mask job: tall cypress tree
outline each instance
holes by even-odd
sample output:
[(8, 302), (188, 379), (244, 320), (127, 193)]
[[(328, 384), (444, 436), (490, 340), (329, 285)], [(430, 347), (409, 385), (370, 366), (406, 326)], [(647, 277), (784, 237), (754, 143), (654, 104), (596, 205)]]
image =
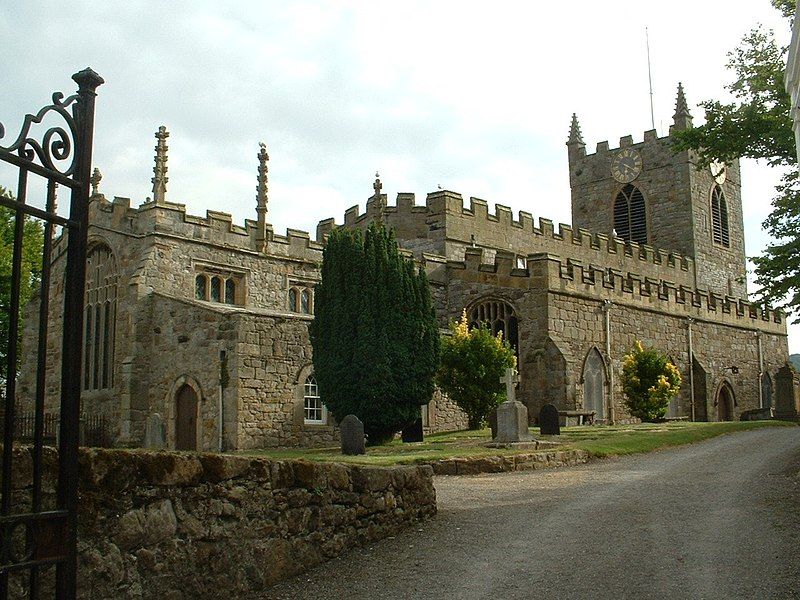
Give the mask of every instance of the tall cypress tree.
[(330, 235), (323, 253), (322, 280), (316, 291), (315, 319), (311, 326), (315, 373), (322, 401), (338, 421), (351, 412), (363, 420), (370, 444), (382, 443), (419, 417), (419, 406), (431, 400), (439, 347), (438, 332), (427, 280), (422, 269), (416, 274), (412, 259), (405, 259), (399, 252), (394, 234), (380, 225), (372, 224), (363, 236), (359, 231), (337, 229)]

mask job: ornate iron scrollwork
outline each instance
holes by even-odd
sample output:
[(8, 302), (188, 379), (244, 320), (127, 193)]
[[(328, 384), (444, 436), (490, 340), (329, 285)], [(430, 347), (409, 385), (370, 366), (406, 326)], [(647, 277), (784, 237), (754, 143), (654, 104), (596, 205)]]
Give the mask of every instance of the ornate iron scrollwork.
[[(23, 159), (34, 163), (38, 159), (42, 167), (65, 176), (70, 176), (74, 174), (76, 167), (76, 157), (74, 150), (77, 131), (75, 119), (68, 109), (79, 100), (79, 96), (75, 93), (64, 100), (64, 94), (60, 92), (55, 92), (52, 97), (52, 104), (44, 107), (35, 115), (26, 114), (19, 136), (10, 146), (0, 145), (0, 150), (18, 154)], [(51, 127), (45, 131), (40, 141), (29, 134), (33, 125), (42, 123), (47, 116), (52, 113), (63, 119), (64, 124)], [(0, 140), (5, 136), (5, 128), (0, 122)], [(63, 161), (69, 161), (65, 167)]]

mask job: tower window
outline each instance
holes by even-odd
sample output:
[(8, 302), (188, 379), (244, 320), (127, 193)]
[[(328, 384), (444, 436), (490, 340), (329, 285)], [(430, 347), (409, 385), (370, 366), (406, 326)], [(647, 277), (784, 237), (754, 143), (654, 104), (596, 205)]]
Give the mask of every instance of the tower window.
[(628, 183), (617, 195), (614, 204), (614, 229), (617, 236), (628, 242), (636, 242), (644, 245), (648, 242), (645, 201), (642, 192), (636, 187)]
[(712, 225), (712, 236), (714, 242), (725, 247), (730, 247), (728, 216), (727, 204), (723, 192), (719, 186), (716, 184), (712, 190), (711, 199)]

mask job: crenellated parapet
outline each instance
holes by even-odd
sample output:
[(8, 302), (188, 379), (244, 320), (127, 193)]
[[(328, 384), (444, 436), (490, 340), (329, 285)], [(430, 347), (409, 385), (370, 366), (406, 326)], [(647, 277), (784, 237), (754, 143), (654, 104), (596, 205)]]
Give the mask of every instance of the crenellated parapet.
[[(513, 251), (512, 260), (523, 260), (528, 254), (546, 252), (576, 263), (593, 264), (622, 271), (640, 273), (647, 278), (669, 280), (685, 287), (696, 287), (694, 258), (600, 233), (562, 223), (557, 225), (552, 220), (542, 217), (535, 219), (530, 212), (520, 211), (515, 214), (508, 206), (497, 204), (492, 212), (487, 201), (472, 197), (466, 207), (460, 194), (445, 189), (427, 195), (425, 205), (416, 205), (414, 194), (398, 194), (395, 205), (378, 204), (372, 198), (367, 202), (366, 211), (362, 213), (357, 205), (345, 211), (344, 227), (364, 228), (374, 220), (380, 220), (394, 229), (401, 245), (413, 251), (418, 258), (423, 253), (445, 256), (449, 260), (460, 261), (471, 248), (485, 249), (487, 255)], [(321, 241), (336, 225), (332, 218), (318, 224), (316, 240)]]
[(288, 228), (285, 235), (276, 235), (269, 227), (269, 243), (264, 250), (263, 239), (259, 237), (259, 225), (257, 221), (247, 219), (243, 225), (235, 224), (230, 213), (208, 210), (204, 217), (188, 213), (184, 204), (165, 201), (160, 202), (148, 201), (137, 207), (132, 207), (130, 198), (116, 197), (110, 202), (103, 197), (96, 197), (90, 206), (90, 221), (92, 225), (112, 229), (120, 233), (139, 237), (147, 235), (160, 235), (183, 238), (190, 241), (208, 243), (242, 251), (284, 255), (299, 251), (303, 256), (310, 251), (316, 253), (321, 251), (322, 245), (311, 239), (309, 232)]
[[(446, 261), (446, 275), (438, 275), (445, 279), (484, 284), (492, 287), (519, 290), (545, 290), (549, 293), (567, 295), (601, 303), (608, 301), (617, 304), (675, 316), (680, 316), (785, 335), (786, 327), (783, 312), (758, 306), (746, 300), (695, 287), (677, 284), (673, 281), (648, 277), (632, 272), (569, 259), (548, 253), (529, 254), (521, 266), (511, 253), (498, 251), (491, 262), (485, 261), (482, 248), (468, 248), (462, 261)], [(442, 265), (440, 258), (426, 257), (426, 268), (429, 273), (441, 273)]]

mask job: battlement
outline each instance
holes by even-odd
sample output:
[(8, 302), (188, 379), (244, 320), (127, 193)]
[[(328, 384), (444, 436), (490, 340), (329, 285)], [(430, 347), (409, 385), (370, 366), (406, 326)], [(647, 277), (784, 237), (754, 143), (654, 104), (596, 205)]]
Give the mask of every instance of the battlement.
[[(767, 331), (773, 333), (786, 334), (783, 312), (764, 307), (760, 307), (744, 299), (718, 294), (712, 291), (678, 284), (672, 281), (647, 277), (633, 272), (587, 264), (548, 253), (529, 254), (525, 259), (525, 268), (519, 267), (512, 253), (498, 251), (492, 262), (484, 262), (482, 248), (468, 248), (462, 261), (446, 261), (448, 277), (470, 281), (487, 283), (487, 275), (495, 275), (491, 285), (516, 289), (546, 289), (552, 293), (564, 293), (601, 302), (606, 301), (648, 310)], [(441, 268), (441, 261), (435, 259), (427, 270), (434, 272)]]
[[(388, 205), (384, 200), (369, 199), (365, 213), (361, 213), (357, 204), (345, 212), (344, 227), (364, 227), (373, 220), (379, 220), (394, 228), (401, 245), (422, 252), (446, 256), (450, 260), (462, 260), (467, 249), (476, 247), (497, 251), (512, 252), (521, 259), (532, 253), (546, 252), (568, 260), (639, 273), (650, 278), (671, 280), (686, 287), (695, 287), (695, 265), (692, 257), (636, 243), (562, 223), (555, 225), (552, 220), (542, 217), (535, 219), (530, 212), (520, 211), (515, 214), (510, 207), (498, 203), (490, 213), (488, 201), (471, 196), (467, 207), (459, 193), (447, 190), (440, 190), (427, 195), (425, 205), (415, 205), (414, 194), (398, 193), (396, 204)], [(319, 223), (316, 239), (321, 240), (336, 224), (331, 218)]]
[[(138, 207), (131, 207), (131, 199), (117, 196), (110, 202), (102, 195), (93, 196), (90, 206), (90, 223), (136, 235), (159, 234), (170, 235), (208, 242), (242, 250), (257, 251), (257, 222), (247, 219), (243, 225), (234, 224), (232, 214), (207, 209), (205, 217), (187, 213), (185, 205), (180, 203), (147, 201)], [(320, 251), (323, 246), (312, 239), (308, 232), (287, 228), (285, 235), (276, 235), (268, 224), (268, 254), (276, 250), (280, 254), (290, 253), (293, 249)]]
[(604, 157), (617, 151), (624, 148), (634, 148), (641, 149), (648, 146), (654, 147), (659, 146), (668, 146), (671, 142), (671, 135), (659, 136), (654, 128), (643, 132), (643, 136), (641, 141), (634, 142), (632, 135), (621, 136), (618, 146), (610, 148), (609, 141), (605, 140), (596, 143), (595, 152), (587, 154), (585, 145), (582, 144), (572, 149), (570, 153), (570, 159), (581, 158)]

